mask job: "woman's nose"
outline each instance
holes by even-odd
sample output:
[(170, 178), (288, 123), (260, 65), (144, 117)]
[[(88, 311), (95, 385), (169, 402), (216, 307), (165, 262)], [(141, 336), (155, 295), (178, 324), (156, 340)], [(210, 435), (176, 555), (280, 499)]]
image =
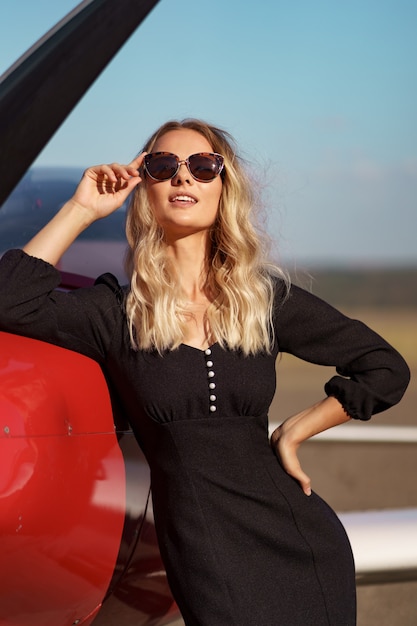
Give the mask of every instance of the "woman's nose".
[(189, 171), (187, 166), (186, 161), (180, 161), (179, 163), (179, 167), (178, 171), (172, 180), (177, 185), (187, 181), (188, 185), (193, 183), (193, 179)]

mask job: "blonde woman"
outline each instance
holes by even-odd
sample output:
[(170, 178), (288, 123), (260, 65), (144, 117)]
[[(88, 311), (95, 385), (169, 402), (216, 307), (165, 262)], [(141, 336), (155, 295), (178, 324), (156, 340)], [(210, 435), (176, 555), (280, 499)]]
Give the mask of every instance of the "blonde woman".
[[(142, 153), (127, 166), (116, 164), (88, 168), (76, 192), (53, 219), (25, 248), (6, 253), (0, 264), (0, 328), (50, 341), (97, 359), (118, 396), (150, 465), (156, 530), (170, 585), (187, 626), (350, 626), (355, 624), (355, 585), (353, 560), (347, 537), (334, 512), (313, 492), (296, 456), (299, 445), (313, 435), (354, 418), (364, 420), (400, 400), (408, 382), (408, 368), (400, 356), (385, 341), (361, 323), (349, 319), (309, 293), (289, 284), (279, 270), (268, 264), (261, 239), (252, 223), (253, 189), (226, 132), (197, 120), (165, 123), (147, 142)], [(94, 287), (66, 294), (55, 290), (61, 279), (54, 266), (73, 241), (87, 226), (117, 209), (133, 191), (127, 222), (129, 288), (122, 288), (110, 274), (99, 278)], [(336, 366), (337, 372), (325, 386), (325, 397), (302, 412), (287, 419), (268, 441), (268, 410), (275, 391), (275, 362), (279, 352), (288, 352), (314, 363)]]

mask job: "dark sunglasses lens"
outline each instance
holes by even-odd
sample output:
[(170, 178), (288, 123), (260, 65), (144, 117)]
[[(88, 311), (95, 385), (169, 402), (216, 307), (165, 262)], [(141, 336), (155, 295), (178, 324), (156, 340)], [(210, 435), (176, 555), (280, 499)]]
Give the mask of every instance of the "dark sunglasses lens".
[(223, 161), (220, 156), (213, 154), (206, 154), (194, 154), (189, 157), (189, 167), (192, 174), (195, 178), (201, 181), (211, 181), (220, 173)]
[(153, 153), (145, 156), (145, 166), (147, 171), (151, 177), (157, 180), (167, 180), (173, 177), (177, 169), (178, 163), (175, 155), (167, 153)]

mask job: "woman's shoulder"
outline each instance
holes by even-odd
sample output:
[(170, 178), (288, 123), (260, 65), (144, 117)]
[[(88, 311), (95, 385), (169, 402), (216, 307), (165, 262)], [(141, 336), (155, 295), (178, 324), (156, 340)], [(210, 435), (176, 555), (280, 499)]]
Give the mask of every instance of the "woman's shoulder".
[(97, 277), (94, 283), (94, 286), (98, 286), (100, 285), (107, 289), (109, 295), (112, 294), (120, 305), (123, 305), (130, 288), (127, 284), (121, 285), (116, 276), (111, 273), (105, 273)]

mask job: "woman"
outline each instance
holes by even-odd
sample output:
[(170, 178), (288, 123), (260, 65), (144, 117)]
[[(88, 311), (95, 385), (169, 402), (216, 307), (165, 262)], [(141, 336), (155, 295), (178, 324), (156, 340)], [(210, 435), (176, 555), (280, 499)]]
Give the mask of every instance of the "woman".
[[(249, 220), (253, 201), (251, 188), (227, 134), (197, 120), (164, 124), (148, 141), (142, 154), (128, 165), (103, 165), (88, 169), (73, 197), (23, 251), (10, 251), (1, 260), (1, 328), (50, 341), (83, 353), (99, 361), (130, 422), (150, 464), (156, 529), (171, 588), (187, 626), (352, 626), (355, 622), (355, 586), (353, 561), (348, 539), (335, 514), (312, 490), (296, 456), (298, 445), (313, 435), (352, 418), (365, 419), (400, 400), (408, 382), (408, 368), (400, 356), (381, 338), (359, 322), (350, 320), (322, 301), (288, 282), (263, 259), (261, 242)], [(94, 287), (67, 294), (55, 290), (61, 280), (54, 266), (82, 229), (118, 208), (135, 188), (127, 220), (131, 288), (123, 290), (111, 274), (99, 278)], [(326, 397), (304, 411), (287, 419), (272, 435), (273, 450), (268, 440), (267, 412), (275, 391), (275, 360), (280, 350), (319, 364), (336, 366), (338, 373), (325, 385)]]

